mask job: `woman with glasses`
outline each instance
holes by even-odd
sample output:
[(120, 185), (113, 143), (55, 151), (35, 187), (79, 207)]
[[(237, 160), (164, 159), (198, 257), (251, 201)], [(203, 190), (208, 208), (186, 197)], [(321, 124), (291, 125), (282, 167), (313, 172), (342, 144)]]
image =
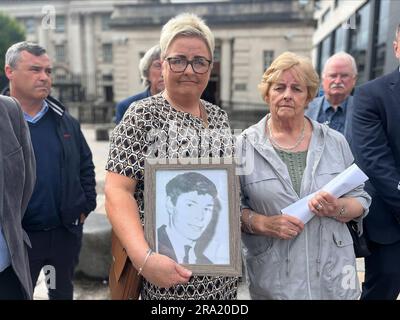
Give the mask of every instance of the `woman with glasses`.
[(136, 268), (141, 271), (144, 278), (143, 288), (141, 293), (142, 299), (237, 299), (237, 277), (192, 276), (192, 272), (165, 255), (152, 252), (143, 234), (144, 208), (143, 198), (144, 182), (144, 163), (146, 158), (153, 157), (164, 159), (171, 158), (230, 157), (233, 151), (230, 129), (226, 113), (218, 107), (200, 98), (208, 83), (212, 66), (214, 46), (214, 38), (210, 30), (200, 18), (192, 14), (182, 14), (168, 21), (162, 29), (160, 41), (163, 77), (166, 89), (161, 93), (140, 101), (134, 107), (129, 109), (119, 126), (115, 128), (111, 140), (105, 188), (107, 213), (115, 232)]

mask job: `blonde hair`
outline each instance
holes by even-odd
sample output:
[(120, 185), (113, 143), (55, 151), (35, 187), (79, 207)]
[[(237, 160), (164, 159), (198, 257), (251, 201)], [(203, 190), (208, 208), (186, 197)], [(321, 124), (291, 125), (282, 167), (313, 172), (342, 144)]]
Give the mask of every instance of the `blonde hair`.
[(261, 82), (258, 86), (263, 100), (267, 96), (271, 85), (279, 79), (284, 71), (291, 69), (295, 72), (296, 79), (307, 86), (308, 94), (308, 99), (311, 100), (315, 97), (319, 87), (319, 78), (311, 63), (310, 59), (290, 52), (285, 52), (278, 56), (263, 74)]
[(209, 28), (201, 18), (194, 14), (190, 13), (182, 13), (175, 17), (170, 19), (163, 27), (161, 33), (160, 39), (161, 57), (164, 59), (168, 48), (174, 39), (180, 36), (189, 37), (197, 37), (203, 40), (206, 44), (210, 52), (212, 61), (215, 46), (215, 42), (213, 34)]

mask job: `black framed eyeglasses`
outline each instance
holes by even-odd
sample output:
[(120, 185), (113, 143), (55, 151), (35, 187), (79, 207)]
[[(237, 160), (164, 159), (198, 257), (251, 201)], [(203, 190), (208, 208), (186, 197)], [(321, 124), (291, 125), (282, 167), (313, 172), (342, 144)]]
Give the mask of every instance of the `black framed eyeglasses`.
[(178, 73), (181, 73), (185, 71), (188, 65), (191, 65), (193, 71), (198, 74), (202, 74), (206, 73), (209, 69), (212, 62), (212, 61), (207, 59), (203, 57), (196, 57), (192, 60), (188, 60), (184, 57), (169, 57), (164, 60), (167, 60), (169, 64), (171, 71)]

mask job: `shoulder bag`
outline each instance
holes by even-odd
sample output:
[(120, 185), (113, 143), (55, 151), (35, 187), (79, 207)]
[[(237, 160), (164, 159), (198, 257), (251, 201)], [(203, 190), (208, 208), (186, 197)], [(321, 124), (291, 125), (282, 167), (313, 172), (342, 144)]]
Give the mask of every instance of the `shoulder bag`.
[(112, 233), (112, 255), (113, 259), (109, 274), (109, 286), (112, 300), (138, 300), (139, 298), (142, 285), (142, 276), (138, 275), (137, 271), (131, 262), (126, 252), (118, 238), (113, 231)]
[(353, 245), (356, 257), (357, 258), (366, 257), (370, 255), (371, 253), (368, 247), (368, 242), (364, 234), (360, 235), (359, 236), (357, 222), (353, 220), (350, 221), (346, 223), (349, 230), (352, 238), (353, 240)]

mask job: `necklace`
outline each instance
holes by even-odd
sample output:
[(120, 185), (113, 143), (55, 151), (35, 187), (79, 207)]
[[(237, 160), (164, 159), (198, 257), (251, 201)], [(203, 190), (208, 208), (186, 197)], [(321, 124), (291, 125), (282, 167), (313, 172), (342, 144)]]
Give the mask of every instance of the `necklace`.
[(194, 115), (194, 114), (187, 111), (182, 107), (176, 104), (177, 103), (172, 104), (170, 101), (169, 97), (164, 90), (163, 97), (166, 101), (167, 100), (172, 108), (180, 112), (188, 113), (192, 115), (194, 117), (198, 118), (202, 121), (204, 126), (207, 128), (208, 126), (208, 117), (207, 112), (202, 102), (200, 100), (198, 105), (199, 109), (199, 116)]
[(304, 140), (305, 132), (305, 124), (306, 122), (304, 118), (304, 120), (302, 130), (299, 137), (293, 146), (288, 147), (284, 147), (278, 144), (274, 137), (273, 138), (273, 134), (271, 126), (271, 118), (270, 113), (267, 118), (267, 125), (269, 133), (269, 138), (273, 146), (274, 146), (281, 150), (286, 151), (291, 151), (298, 147), (303, 140)]
[(200, 114), (200, 119), (202, 120), (203, 124), (207, 129), (208, 127), (208, 117), (207, 112), (202, 102), (200, 100), (199, 104)]

